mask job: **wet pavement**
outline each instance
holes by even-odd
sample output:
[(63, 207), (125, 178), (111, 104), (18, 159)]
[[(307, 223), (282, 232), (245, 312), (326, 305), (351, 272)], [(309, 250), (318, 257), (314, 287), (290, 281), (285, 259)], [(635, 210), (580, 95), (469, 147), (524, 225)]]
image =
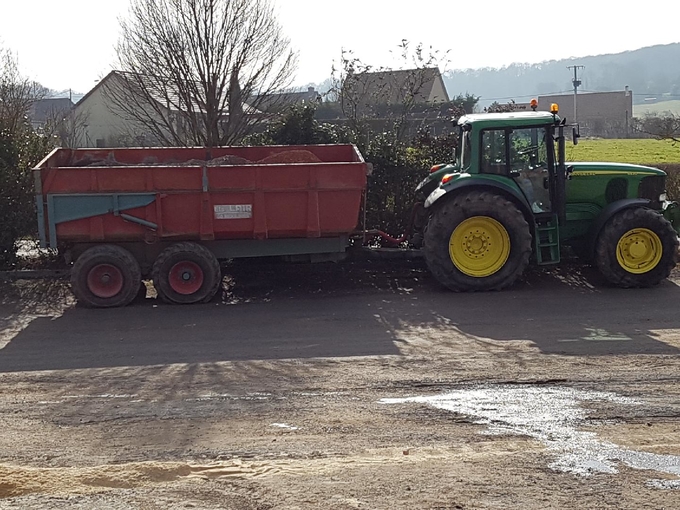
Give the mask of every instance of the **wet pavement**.
[[(587, 424), (588, 412), (584, 404), (595, 406), (599, 403), (606, 402), (629, 406), (641, 405), (639, 401), (612, 393), (582, 390), (567, 387), (494, 385), (453, 391), (441, 395), (401, 398), (386, 398), (379, 401), (384, 404), (424, 404), (473, 418), (475, 424), (486, 425), (485, 434), (500, 435), (523, 435), (536, 439), (545, 445), (548, 454), (555, 458), (548, 465), (552, 469), (586, 477), (598, 473), (617, 474), (619, 462), (635, 469), (648, 470), (680, 477), (680, 456), (662, 455), (625, 448), (599, 438), (597, 432), (581, 430)], [(650, 486), (661, 488), (680, 488), (679, 480), (649, 480)]]

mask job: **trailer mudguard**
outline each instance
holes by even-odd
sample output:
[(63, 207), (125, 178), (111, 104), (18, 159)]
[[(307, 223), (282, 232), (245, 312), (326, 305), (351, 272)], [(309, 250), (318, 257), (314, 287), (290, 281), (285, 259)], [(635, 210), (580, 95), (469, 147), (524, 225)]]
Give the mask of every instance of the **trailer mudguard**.
[(587, 247), (588, 255), (591, 259), (594, 256), (596, 243), (599, 236), (606, 223), (616, 214), (624, 210), (637, 207), (645, 207), (649, 208), (651, 201), (647, 199), (632, 198), (615, 201), (609, 204), (603, 209), (592, 225), (588, 234)]

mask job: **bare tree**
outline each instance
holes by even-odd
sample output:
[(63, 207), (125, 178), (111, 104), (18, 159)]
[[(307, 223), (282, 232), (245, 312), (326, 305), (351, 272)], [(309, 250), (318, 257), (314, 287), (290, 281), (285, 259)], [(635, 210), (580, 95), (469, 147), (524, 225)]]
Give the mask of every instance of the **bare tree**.
[(133, 0), (128, 19), (121, 21), (122, 36), (116, 48), (121, 72), (115, 74), (115, 79), (109, 80), (104, 90), (115, 113), (143, 128), (160, 143), (166, 145), (200, 145), (209, 147), (237, 143), (259, 123), (267, 120), (257, 106), (273, 93), (289, 86), (296, 63), (296, 58), (276, 19), (269, 0)]
[(680, 143), (680, 115), (676, 115), (670, 112), (662, 115), (647, 115), (640, 123), (640, 131), (661, 140), (670, 140), (676, 143)]
[(441, 97), (431, 101), (428, 95), (431, 85), (439, 76), (439, 66), (447, 63), (447, 55), (439, 53), (431, 48), (427, 51), (420, 43), (414, 47), (406, 40), (402, 40), (398, 47), (401, 66), (407, 70), (397, 70), (387, 67), (374, 68), (365, 64), (350, 51), (343, 51), (341, 58), (341, 69), (333, 69), (334, 85), (330, 93), (339, 100), (343, 113), (352, 129), (358, 133), (365, 131), (369, 122), (373, 119), (379, 119), (398, 139), (402, 139), (406, 133), (409, 122), (413, 123), (414, 119), (427, 119), (437, 115), (440, 109), (438, 103), (448, 102), (448, 97)]
[(511, 100), (506, 103), (499, 103), (495, 101), (485, 108), (484, 109), (484, 113), (503, 113), (512, 112), (517, 109), (516, 104), (514, 100)]
[(67, 111), (56, 109), (48, 112), (46, 122), (42, 129), (43, 134), (56, 138), (60, 147), (71, 148), (82, 147), (86, 135), (86, 131), (89, 115), (88, 111), (78, 111), (73, 108)]
[(9, 51), (0, 49), (0, 120), (3, 129), (7, 130), (11, 133), (15, 133), (23, 129), (27, 123), (27, 118), (32, 105), (46, 95), (46, 89), (39, 84), (24, 77), (20, 74), (16, 60)]

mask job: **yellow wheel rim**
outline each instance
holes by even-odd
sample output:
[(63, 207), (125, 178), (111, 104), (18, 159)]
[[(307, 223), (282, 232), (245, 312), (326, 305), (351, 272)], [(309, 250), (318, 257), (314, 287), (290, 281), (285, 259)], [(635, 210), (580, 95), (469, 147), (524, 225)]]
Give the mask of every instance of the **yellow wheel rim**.
[(502, 224), (493, 218), (482, 216), (477, 216), (466, 219), (457, 226), (451, 235), (449, 245), (449, 253), (452, 262), (461, 272), (469, 276), (481, 278), (493, 275), (503, 267), (510, 255), (510, 241), (508, 233)]
[(662, 258), (663, 250), (663, 246), (661, 241), (657, 234), (648, 229), (641, 228), (631, 230), (625, 233), (618, 242), (616, 251), (617, 259), (622, 268), (628, 272), (634, 274), (642, 274), (650, 271), (656, 267)]

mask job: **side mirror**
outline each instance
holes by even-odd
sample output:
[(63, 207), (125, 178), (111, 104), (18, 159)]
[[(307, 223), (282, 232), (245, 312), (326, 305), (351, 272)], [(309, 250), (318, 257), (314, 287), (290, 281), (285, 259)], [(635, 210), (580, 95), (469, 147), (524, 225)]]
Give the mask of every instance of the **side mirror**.
[(578, 145), (578, 140), (580, 137), (580, 131), (577, 127), (573, 127), (572, 130), (572, 135), (573, 143), (574, 145)]

